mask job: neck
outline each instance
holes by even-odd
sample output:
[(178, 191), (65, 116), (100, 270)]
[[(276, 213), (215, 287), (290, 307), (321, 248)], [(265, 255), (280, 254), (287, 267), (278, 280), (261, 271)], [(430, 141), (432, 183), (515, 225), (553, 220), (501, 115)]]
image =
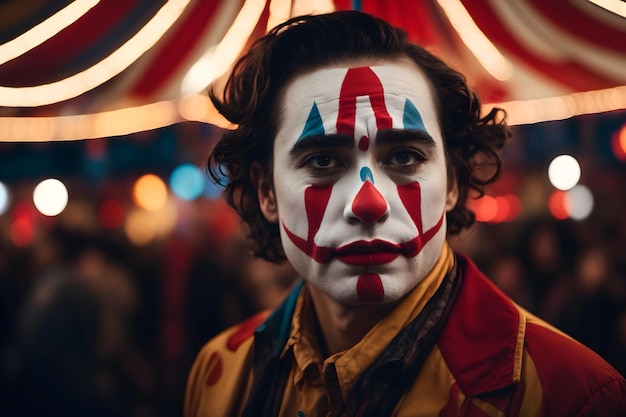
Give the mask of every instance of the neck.
[(349, 349), (358, 343), (373, 326), (377, 323), (394, 307), (395, 303), (382, 305), (374, 307), (370, 305), (362, 306), (354, 306), (341, 304), (332, 299), (326, 294), (310, 285), (309, 290), (323, 339), (319, 342), (325, 342), (326, 352), (329, 356), (342, 351)]

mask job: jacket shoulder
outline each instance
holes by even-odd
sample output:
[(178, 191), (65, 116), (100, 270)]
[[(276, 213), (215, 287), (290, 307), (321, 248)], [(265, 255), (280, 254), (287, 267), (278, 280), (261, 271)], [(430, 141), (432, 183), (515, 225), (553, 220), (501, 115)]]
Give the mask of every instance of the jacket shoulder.
[(198, 354), (193, 364), (187, 380), (184, 407), (184, 417), (227, 415), (233, 406), (238, 406), (238, 398), (243, 395), (248, 383), (252, 365), (251, 356), (255, 329), (267, 318), (268, 312), (262, 312), (222, 332), (205, 344)]
[(463, 274), (461, 288), (438, 342), (440, 350), (457, 386), (464, 395), (485, 398), (490, 396), (515, 392), (522, 395), (525, 407), (529, 406), (544, 416), (626, 416), (626, 383), (623, 377), (601, 357), (585, 346), (516, 305), (485, 277), (467, 257), (459, 256)]
[(563, 407), (569, 403), (571, 415), (579, 415), (626, 416), (626, 380), (600, 356), (587, 347), (541, 320), (525, 312), (527, 322), (524, 347), (533, 366), (534, 371), (532, 377), (536, 378), (541, 387), (545, 415), (558, 415), (563, 413)]

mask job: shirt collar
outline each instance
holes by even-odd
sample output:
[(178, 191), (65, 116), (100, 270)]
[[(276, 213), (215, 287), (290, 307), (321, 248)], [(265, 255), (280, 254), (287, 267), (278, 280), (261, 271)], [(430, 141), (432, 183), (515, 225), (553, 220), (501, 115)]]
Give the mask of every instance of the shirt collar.
[(308, 367), (316, 365), (321, 373), (323, 367), (334, 362), (343, 397), (347, 398), (361, 373), (371, 365), (404, 326), (415, 318), (422, 310), (424, 306), (439, 287), (446, 274), (450, 271), (454, 264), (454, 255), (448, 244), (444, 243), (441, 253), (432, 270), (396, 307), (367, 333), (360, 342), (348, 350), (333, 355), (324, 361), (321, 356), (317, 341), (317, 334), (311, 312), (310, 299), (305, 286), (296, 304), (292, 324), (291, 333), (284, 351), (293, 347), (294, 358), (297, 366), (294, 383), (301, 381)]

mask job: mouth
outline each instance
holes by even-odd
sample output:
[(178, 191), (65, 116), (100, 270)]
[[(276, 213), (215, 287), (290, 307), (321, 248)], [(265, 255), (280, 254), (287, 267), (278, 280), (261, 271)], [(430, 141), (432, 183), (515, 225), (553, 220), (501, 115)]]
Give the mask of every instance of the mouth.
[(335, 253), (335, 257), (342, 262), (350, 265), (367, 266), (371, 266), (382, 265), (390, 262), (397, 258), (401, 253), (402, 249), (401, 245), (379, 240), (374, 240), (369, 242), (365, 241), (357, 241), (341, 247), (337, 248)]

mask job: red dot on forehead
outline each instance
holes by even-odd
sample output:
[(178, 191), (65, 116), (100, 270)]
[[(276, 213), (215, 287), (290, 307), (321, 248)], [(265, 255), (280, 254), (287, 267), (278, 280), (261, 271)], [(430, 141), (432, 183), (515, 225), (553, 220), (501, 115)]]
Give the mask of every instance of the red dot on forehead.
[(368, 137), (364, 136), (362, 136), (359, 141), (359, 142), (358, 146), (361, 151), (367, 151), (369, 147), (369, 141)]

